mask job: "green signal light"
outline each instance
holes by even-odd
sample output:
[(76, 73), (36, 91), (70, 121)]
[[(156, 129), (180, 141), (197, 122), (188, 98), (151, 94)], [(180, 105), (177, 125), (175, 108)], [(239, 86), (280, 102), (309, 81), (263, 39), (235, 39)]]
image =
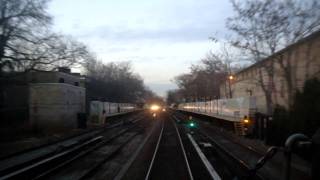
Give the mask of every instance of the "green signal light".
[(187, 125), (191, 128), (195, 128), (196, 127), (196, 123), (192, 122), (191, 122)]

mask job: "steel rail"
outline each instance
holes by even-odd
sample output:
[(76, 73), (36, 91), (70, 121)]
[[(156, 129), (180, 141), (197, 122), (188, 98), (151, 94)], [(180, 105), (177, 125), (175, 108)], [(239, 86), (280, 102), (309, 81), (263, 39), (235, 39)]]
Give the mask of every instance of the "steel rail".
[[(244, 143), (240, 143), (240, 142), (235, 140), (231, 137), (230, 136), (223, 133), (219, 133), (220, 135), (233, 142), (234, 143), (239, 145), (246, 149), (247, 149), (256, 154), (260, 156), (264, 156), (266, 154), (262, 152), (261, 152), (252, 146), (243, 144)], [(197, 120), (200, 121), (202, 120)]]
[[(236, 163), (242, 168), (243, 168), (244, 172), (249, 172), (250, 168), (251, 168), (250, 165), (245, 162), (241, 159), (237, 157), (232, 153), (224, 147), (218, 142), (215, 140), (210, 136), (204, 132), (200, 131), (198, 131), (199, 135), (203, 136), (204, 138), (209, 140), (214, 146), (217, 151), (218, 149), (218, 152), (222, 153), (230, 159), (228, 160), (231, 160)], [(256, 175), (258, 179), (264, 179), (258, 172)], [(174, 114), (173, 116), (178, 119)], [(259, 159), (258, 156), (257, 159)], [(225, 159), (224, 159), (225, 161), (227, 160)]]
[[(48, 147), (48, 146), (61, 143), (65, 141), (67, 141), (78, 138), (81, 136), (84, 136), (89, 135), (94, 133), (98, 133), (107, 129), (111, 129), (119, 126), (123, 124), (120, 121), (119, 123), (115, 123), (109, 126), (98, 127), (93, 129), (82, 132), (65, 137), (61, 139), (51, 141), (51, 142), (44, 143), (38, 146), (31, 147), (8, 155), (0, 157), (0, 161), (4, 161), (4, 160), (18, 156), (20, 156), (29, 152), (41, 149), (42, 148)], [(131, 117), (132, 119), (136, 119), (139, 114), (137, 114), (133, 116), (135, 117)], [(117, 116), (115, 116), (111, 118), (115, 118)], [(140, 111), (137, 112), (140, 113)], [(130, 113), (132, 113), (131, 111)]]
[(209, 161), (201, 150), (200, 148), (195, 141), (191, 135), (192, 134), (189, 134), (187, 135), (193, 146), (196, 150), (196, 151), (198, 154), (198, 155), (202, 161), (206, 168), (213, 180), (221, 180), (221, 178), (214, 168), (213, 167)]
[[(95, 146), (94, 146), (89, 149), (84, 151), (79, 154), (78, 154), (72, 158), (65, 161), (50, 169), (34, 178), (32, 179), (44, 179), (62, 168), (65, 167), (74, 161), (83, 157), (88, 154), (93, 152), (97, 149), (101, 148), (105, 145), (116, 139), (120, 137), (131, 130), (137, 126), (134, 126), (130, 127), (121, 131), (115, 135), (108, 139)], [(136, 120), (135, 122), (142, 120), (140, 119), (141, 120)]]
[[(245, 169), (245, 171), (249, 172), (250, 168), (251, 169), (250, 165), (245, 162), (241, 159), (237, 157), (232, 153), (224, 147), (218, 142), (212, 138), (212, 137), (207, 134), (203, 132), (199, 132), (201, 135), (210, 140), (210, 141), (216, 148), (218, 150), (221, 152), (233, 161), (240, 165), (241, 167)], [(264, 180), (262, 179), (264, 179), (258, 172), (256, 175), (258, 179)]]
[[(206, 168), (208, 172), (212, 178), (212, 179), (217, 180), (221, 180), (221, 178), (212, 166), (208, 159), (205, 156), (190, 134), (187, 134), (188, 137), (192, 145), (196, 151), (202, 162)], [(172, 115), (171, 117), (176, 120), (179, 120), (176, 116)]]
[(12, 179), (21, 178), (25, 175), (28, 174), (33, 173), (37, 168), (40, 169), (40, 168), (45, 166), (52, 162), (62, 159), (69, 155), (82, 149), (86, 147), (92, 143), (96, 142), (97, 140), (101, 140), (101, 137), (97, 137), (93, 139), (69, 150), (63, 152), (47, 158), (18, 170), (1, 177), (0, 176), (0, 180)]
[(154, 124), (152, 128), (147, 136), (139, 146), (136, 151), (135, 151), (133, 155), (126, 163), (117, 174), (115, 178), (113, 179), (116, 180), (121, 180), (132, 164), (142, 150), (145, 145), (150, 138), (151, 136), (154, 132), (156, 128), (156, 126), (159, 124)]
[(95, 172), (99, 170), (100, 167), (113, 157), (124, 148), (126, 144), (130, 142), (135, 136), (139, 134), (139, 133), (136, 132), (127, 139), (113, 151), (107, 156), (102, 158), (102, 160), (96, 164), (89, 170), (84, 174), (78, 178), (76, 179), (80, 180), (84, 180), (89, 178), (93, 176)]
[(185, 162), (187, 166), (188, 172), (191, 180), (193, 180), (194, 179), (192, 173), (188, 160), (187, 155), (186, 157), (186, 152), (181, 138), (180, 134), (175, 122), (170, 118), (171, 121), (174, 125), (176, 132), (177, 133), (180, 144), (180, 146), (183, 152), (183, 157), (184, 155)]
[[(66, 150), (57, 154), (50, 154), (47, 156), (43, 157), (38, 160), (34, 162), (32, 159), (29, 165), (28, 162), (21, 167), (11, 172), (0, 177), (0, 180), (5, 179), (14, 179), (18, 177), (23, 177), (23, 174), (27, 174), (30, 173), (34, 175), (33, 171), (37, 171), (37, 168), (42, 168), (56, 161), (61, 161), (61, 158), (65, 158), (71, 154), (75, 153), (80, 151), (81, 152), (69, 159), (50, 169), (50, 168), (40, 175), (36, 176), (36, 178), (39, 178), (47, 176), (46, 175), (51, 173), (57, 169), (85, 155), (104, 144), (109, 142), (113, 140), (133, 127), (131, 127), (121, 132), (105, 141), (102, 142), (97, 145), (93, 144), (90, 139), (89, 141), (90, 143), (94, 145), (94, 146), (86, 150), (88, 143), (87, 141), (83, 142), (75, 147)], [(138, 118), (138, 117), (131, 121), (135, 123), (143, 118)], [(104, 128), (105, 130), (101, 131), (101, 132), (96, 134), (96, 135), (105, 132), (106, 128)], [(117, 127), (119, 126), (113, 126), (109, 128), (108, 129), (112, 129)], [(84, 149), (83, 153), (80, 149)], [(49, 168), (44, 168), (47, 169)]]
[(154, 163), (155, 157), (156, 159), (156, 154), (157, 154), (160, 142), (162, 138), (164, 127), (164, 121), (162, 121), (162, 125), (160, 134), (159, 135), (157, 143), (154, 151), (153, 156), (151, 161), (146, 175), (145, 180), (149, 180), (149, 177)]
[[(98, 171), (100, 167), (113, 157), (115, 155), (123, 149), (127, 143), (129, 143), (133, 138), (139, 134), (140, 133), (136, 132), (128, 138), (120, 145), (107, 156), (105, 157), (103, 157), (103, 159), (92, 167), (92, 168), (79, 178), (77, 179), (80, 180), (84, 180), (92, 177), (96, 171)], [(152, 132), (150, 132), (148, 135), (147, 139), (151, 136)], [(152, 131), (155, 129), (155, 126), (153, 126), (151, 131)], [(133, 128), (134, 128), (133, 126), (130, 130)], [(131, 165), (127, 165), (128, 167)], [(138, 154), (137, 151), (136, 153)], [(120, 170), (121, 171), (123, 168)], [(133, 163), (133, 160), (132, 161)]]

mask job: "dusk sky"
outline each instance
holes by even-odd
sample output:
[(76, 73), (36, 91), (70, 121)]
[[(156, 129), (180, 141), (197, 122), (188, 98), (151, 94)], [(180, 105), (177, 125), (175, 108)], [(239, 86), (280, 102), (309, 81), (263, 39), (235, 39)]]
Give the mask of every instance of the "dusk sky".
[(103, 62), (112, 62), (129, 61), (133, 64), (134, 71), (140, 74), (147, 85), (155, 92), (160, 95), (164, 96), (166, 91), (176, 87), (172, 80), (177, 75), (188, 72), (191, 64), (197, 62), (210, 50), (214, 50), (217, 46), (208, 39), (211, 36), (217, 36), (222, 38), (225, 31), (225, 20), (232, 12), (230, 1), (208, 0), (134, 0), (89, 0), (53, 0), (49, 5), (49, 12), (54, 18), (54, 22), (53, 26), (55, 31), (72, 36), (81, 42), (85, 43), (97, 56)]

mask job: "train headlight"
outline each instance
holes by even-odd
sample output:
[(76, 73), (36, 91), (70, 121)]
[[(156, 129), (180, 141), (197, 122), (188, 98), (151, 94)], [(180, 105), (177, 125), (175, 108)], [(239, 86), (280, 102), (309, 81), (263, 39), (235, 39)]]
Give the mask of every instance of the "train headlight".
[(160, 108), (160, 106), (156, 105), (151, 105), (150, 110), (154, 111), (158, 111)]
[(243, 120), (245, 124), (248, 124), (250, 122), (249, 119), (245, 119)]

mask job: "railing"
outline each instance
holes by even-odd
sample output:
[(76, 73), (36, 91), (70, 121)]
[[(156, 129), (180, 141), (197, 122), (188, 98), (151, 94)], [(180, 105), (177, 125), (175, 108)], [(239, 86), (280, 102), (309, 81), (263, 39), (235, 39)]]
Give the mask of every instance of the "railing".
[(311, 152), (312, 154), (312, 168), (311, 173), (312, 179), (320, 179), (320, 129), (318, 129), (318, 130), (312, 138), (310, 138), (303, 134), (298, 133), (294, 134), (287, 138), (286, 142), (284, 147), (270, 147), (266, 154), (258, 160), (254, 167), (250, 170), (248, 179), (250, 179), (250, 175), (251, 176), (255, 175), (257, 171), (263, 167), (270, 159), (272, 159), (277, 152), (283, 152), (285, 157), (285, 169), (284, 178), (282, 179), (289, 180), (291, 179), (291, 172), (292, 154), (301, 151), (307, 152)]

